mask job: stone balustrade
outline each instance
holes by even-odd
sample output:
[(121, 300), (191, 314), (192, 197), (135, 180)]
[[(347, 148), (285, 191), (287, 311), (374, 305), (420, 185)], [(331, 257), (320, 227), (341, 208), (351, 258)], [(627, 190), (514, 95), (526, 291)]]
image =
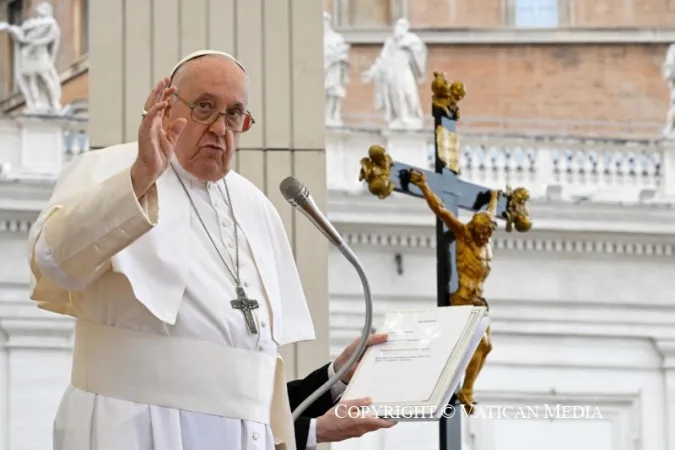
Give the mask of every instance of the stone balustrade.
[[(663, 140), (549, 136), (468, 132), (460, 133), (461, 151), (460, 165), (462, 178), (493, 188), (525, 186), (533, 197), (555, 200), (639, 203), (675, 198), (675, 143)], [(89, 150), (86, 117), (59, 117), (21, 116), (17, 117), (0, 117), (0, 177), (11, 178), (54, 179), (73, 156)], [(363, 192), (364, 186), (358, 179), (361, 158), (366, 157), (369, 145), (378, 144), (384, 146), (395, 160), (427, 169), (433, 168), (434, 137), (430, 130), (404, 131), (375, 128), (339, 127), (326, 129), (327, 187), (334, 191)]]
[[(478, 134), (460, 133), (461, 151), (460, 165), (462, 178), (493, 188), (524, 186), (529, 189), (533, 198), (545, 198), (553, 200), (578, 201), (621, 202), (630, 203), (656, 201), (675, 197), (675, 142), (642, 139), (577, 138), (504, 134)], [(427, 169), (433, 168), (434, 137), (431, 130), (408, 132), (385, 130), (349, 128), (332, 128), (327, 130), (326, 146), (329, 189), (357, 192), (365, 189), (358, 180), (360, 158), (366, 156), (369, 145), (378, 144), (384, 146), (395, 160)]]
[(80, 119), (75, 119), (64, 122), (64, 144), (63, 148), (67, 158), (71, 158), (76, 155), (85, 152), (89, 150), (88, 121)]

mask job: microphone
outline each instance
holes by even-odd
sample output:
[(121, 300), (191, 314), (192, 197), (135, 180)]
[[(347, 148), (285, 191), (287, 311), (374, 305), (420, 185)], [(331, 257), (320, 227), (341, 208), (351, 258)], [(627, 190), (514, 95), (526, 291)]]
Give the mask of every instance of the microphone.
[(308, 190), (302, 183), (293, 177), (287, 177), (280, 183), (280, 190), (282, 194), (290, 204), (304, 214), (326, 237), (333, 245), (339, 247), (344, 243), (342, 238), (338, 232), (319, 210)]
[(293, 177), (287, 177), (280, 183), (280, 190), (285, 199), (308, 218), (345, 257), (355, 268), (362, 284), (366, 306), (366, 314), (364, 326), (360, 340), (354, 352), (345, 365), (332, 377), (297, 407), (292, 413), (294, 421), (313, 403), (326, 392), (348, 372), (361, 357), (365, 351), (367, 341), (372, 329), (373, 313), (373, 305), (369, 282), (362, 266), (356, 255), (344, 241), (340, 235), (330, 222), (320, 211), (304, 184)]

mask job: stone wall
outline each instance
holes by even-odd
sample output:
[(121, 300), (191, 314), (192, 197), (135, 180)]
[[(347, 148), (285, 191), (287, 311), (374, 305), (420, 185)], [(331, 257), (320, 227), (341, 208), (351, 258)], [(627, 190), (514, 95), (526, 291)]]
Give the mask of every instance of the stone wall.
[[(657, 132), (667, 113), (669, 98), (668, 88), (662, 78), (661, 71), (667, 48), (667, 44), (564, 44), (531, 45), (517, 44), (483, 45), (461, 45), (435, 44), (429, 46), (429, 58), (426, 79), (419, 87), (421, 101), (426, 115), (430, 114), (430, 85), (434, 71), (445, 71), (450, 80), (462, 81), (467, 86), (467, 94), (462, 103), (462, 114), (468, 120), (486, 118), (502, 121), (508, 127), (517, 128), (562, 130), (566, 124), (592, 121), (616, 123), (615, 131), (619, 131), (619, 122), (639, 130), (641, 121), (659, 125), (650, 133)], [(372, 85), (361, 82), (361, 74), (368, 69), (380, 50), (381, 45), (354, 45), (350, 55), (350, 77), (343, 109), (346, 122), (352, 115), (351, 123), (360, 122), (364, 116), (371, 116), (373, 121), (379, 120), (382, 114), (374, 110), (374, 97)]]

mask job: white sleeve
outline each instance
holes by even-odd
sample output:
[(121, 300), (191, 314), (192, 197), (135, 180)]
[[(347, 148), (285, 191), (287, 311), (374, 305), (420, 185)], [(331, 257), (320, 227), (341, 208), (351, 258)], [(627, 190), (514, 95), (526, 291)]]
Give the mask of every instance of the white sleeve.
[[(343, 394), (346, 389), (347, 385), (339, 379), (330, 389), (331, 394), (331, 398), (334, 403), (338, 401)], [(334, 367), (334, 362), (331, 363), (328, 368), (328, 377), (329, 379), (336, 374)]]
[(317, 446), (316, 425), (316, 419), (311, 419), (310, 421), (307, 442), (305, 450), (316, 450)]

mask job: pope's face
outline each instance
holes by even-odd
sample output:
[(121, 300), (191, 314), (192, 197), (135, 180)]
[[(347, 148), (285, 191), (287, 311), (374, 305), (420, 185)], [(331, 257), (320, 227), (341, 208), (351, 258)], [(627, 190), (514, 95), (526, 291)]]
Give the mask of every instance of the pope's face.
[(246, 75), (234, 61), (217, 55), (209, 55), (187, 62), (178, 72), (174, 78), (173, 84), (177, 87), (176, 97), (172, 100), (167, 111), (166, 122), (170, 123), (180, 117), (186, 118), (187, 123), (176, 144), (175, 153), (178, 160), (184, 169), (204, 181), (215, 181), (221, 179), (229, 171), (233, 153), (238, 146), (239, 134), (234, 132), (228, 127), (225, 116), (221, 116), (209, 124), (199, 123), (192, 119), (191, 109), (187, 104), (196, 105), (197, 112), (210, 108), (233, 115), (245, 113), (248, 99), (248, 84)]

